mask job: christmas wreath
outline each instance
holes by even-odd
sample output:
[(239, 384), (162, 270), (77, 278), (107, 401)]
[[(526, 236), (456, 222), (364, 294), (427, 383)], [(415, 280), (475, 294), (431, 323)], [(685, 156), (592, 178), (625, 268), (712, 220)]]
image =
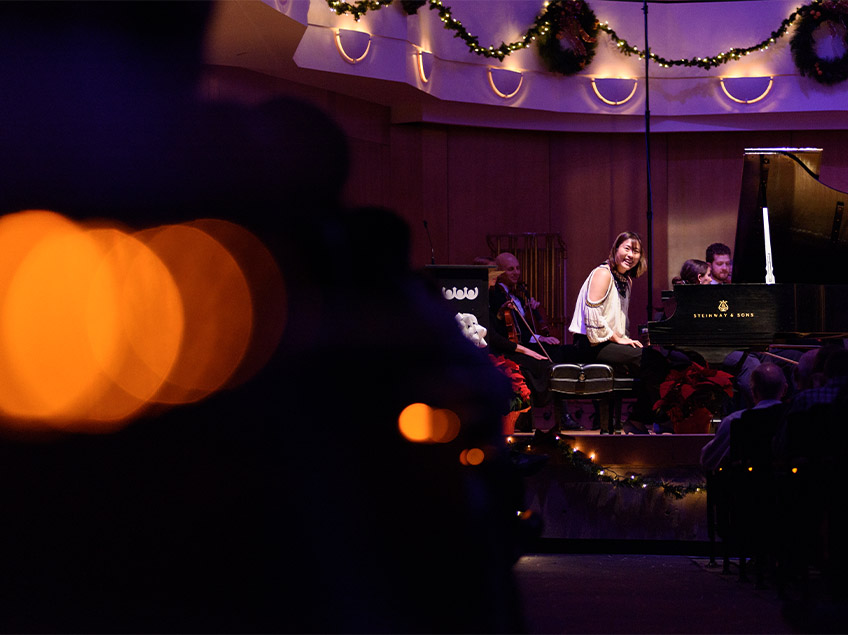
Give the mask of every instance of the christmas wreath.
[(425, 4), (427, 0), (401, 0), (401, 5), (406, 14), (410, 15), (414, 15), (418, 10), (421, 7)]
[(790, 43), (794, 61), (802, 76), (810, 77), (820, 83), (830, 85), (844, 81), (848, 76), (848, 50), (840, 58), (828, 59), (819, 57), (815, 49), (814, 32), (823, 24), (827, 22), (835, 36), (838, 28), (842, 28), (842, 41), (848, 49), (848, 0), (834, 0), (822, 2), (816, 2), (801, 8), (801, 17)]
[(546, 29), (540, 29), (540, 35), (536, 38), (539, 55), (549, 71), (559, 73), (566, 76), (576, 74), (588, 66), (595, 54), (599, 26), (597, 18), (587, 3), (582, 0), (555, 0), (550, 2), (544, 14), (537, 21), (551, 25)]

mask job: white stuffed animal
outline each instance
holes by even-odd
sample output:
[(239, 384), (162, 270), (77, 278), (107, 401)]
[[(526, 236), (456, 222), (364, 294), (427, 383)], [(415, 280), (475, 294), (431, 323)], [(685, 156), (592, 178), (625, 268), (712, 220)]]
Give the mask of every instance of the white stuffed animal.
[(476, 346), (483, 349), (487, 344), (484, 338), (487, 334), (487, 329), (479, 324), (478, 320), (474, 314), (468, 313), (457, 313), (455, 316), (464, 335)]

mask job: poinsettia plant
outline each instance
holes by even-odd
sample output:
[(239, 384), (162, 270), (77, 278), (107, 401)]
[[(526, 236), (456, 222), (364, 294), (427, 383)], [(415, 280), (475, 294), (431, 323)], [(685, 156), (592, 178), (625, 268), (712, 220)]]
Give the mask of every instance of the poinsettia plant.
[(531, 406), (530, 399), (531, 393), (517, 363), (508, 359), (502, 355), (489, 355), (495, 367), (502, 371), (511, 380), (512, 384), (513, 396), (510, 402), (510, 412), (525, 410)]
[(733, 396), (733, 376), (725, 371), (718, 370), (692, 362), (686, 369), (672, 369), (660, 387), (660, 399), (653, 405), (656, 411), (665, 412), (671, 421), (678, 422), (685, 420), (698, 410), (706, 408), (713, 416), (720, 411), (726, 399)]

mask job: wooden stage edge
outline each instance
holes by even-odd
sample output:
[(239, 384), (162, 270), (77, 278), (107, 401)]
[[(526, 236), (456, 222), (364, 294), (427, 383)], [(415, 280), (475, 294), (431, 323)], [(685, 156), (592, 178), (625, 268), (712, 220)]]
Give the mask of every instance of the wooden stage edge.
[[(543, 526), (538, 548), (577, 553), (590, 551), (648, 553), (703, 553), (708, 543), (705, 489), (690, 492), (678, 499), (660, 487), (632, 488), (604, 481), (591, 472), (578, 469), (561, 458), (561, 449), (555, 446), (533, 445), (531, 433), (518, 433), (513, 436), (512, 449), (534, 455), (547, 454), (550, 458), (537, 472), (525, 477), (525, 506), (540, 516)], [(604, 435), (578, 432), (573, 434), (566, 432), (560, 434), (561, 440), (591, 458), (594, 464), (622, 476), (635, 474), (652, 481), (684, 486), (705, 484), (705, 478), (700, 463), (701, 448), (712, 438), (712, 434)]]
[[(595, 454), (595, 462), (604, 465), (622, 465), (636, 467), (654, 467), (658, 468), (682, 466), (697, 468), (700, 464), (700, 454), (702, 447), (713, 438), (714, 434), (670, 434), (626, 435), (622, 434), (602, 435), (595, 431), (566, 431), (559, 434), (560, 439), (587, 455)], [(520, 450), (530, 445), (534, 437), (534, 433), (519, 433), (511, 435), (515, 449)]]

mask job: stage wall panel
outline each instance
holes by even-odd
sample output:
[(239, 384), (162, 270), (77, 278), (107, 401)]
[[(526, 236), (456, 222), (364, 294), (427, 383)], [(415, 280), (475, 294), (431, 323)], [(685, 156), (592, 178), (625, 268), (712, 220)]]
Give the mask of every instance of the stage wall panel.
[[(210, 66), (202, 93), (211, 99), (233, 99), (255, 104), (264, 96), (289, 95), (310, 100), (338, 120), (351, 141), (351, 177), (344, 194), (351, 205), (377, 204), (392, 208), (409, 223), (412, 238), (411, 264), (418, 269), (431, 261), (431, 249), (422, 221), (427, 219), (438, 264), (470, 264), (476, 256), (485, 255), (487, 233), (559, 232), (568, 247), (567, 307), (572, 307), (585, 275), (604, 257), (615, 234), (625, 229), (646, 232), (647, 191), (644, 135), (631, 133), (541, 132), (427, 124), (393, 124), (388, 107), (243, 70)], [(821, 181), (832, 188), (848, 191), (848, 131), (799, 131), (694, 132), (651, 135), (654, 245), (652, 253), (654, 304), (686, 258), (703, 258), (706, 245), (717, 240), (733, 245), (744, 147), (811, 146), (824, 148)], [(637, 324), (647, 319), (647, 286), (644, 279), (635, 285), (631, 316)]]

